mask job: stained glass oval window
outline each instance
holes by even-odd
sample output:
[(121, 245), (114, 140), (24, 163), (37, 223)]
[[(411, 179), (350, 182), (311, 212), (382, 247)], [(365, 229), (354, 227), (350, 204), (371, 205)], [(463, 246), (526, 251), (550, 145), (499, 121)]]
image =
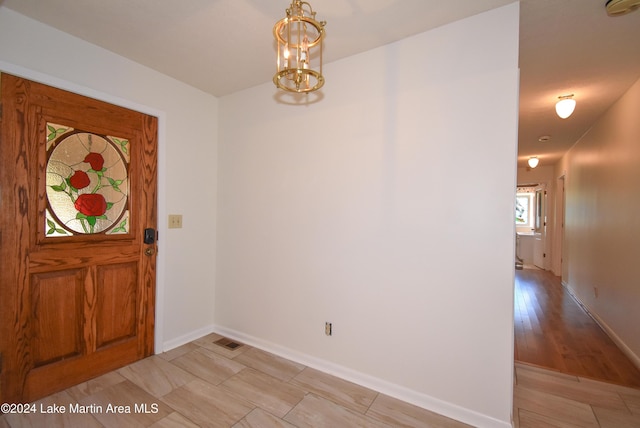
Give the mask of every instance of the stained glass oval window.
[(128, 233), (128, 196), (129, 192), (127, 140), (104, 136), (48, 124), (50, 132), (47, 145), (46, 188), (47, 199), (46, 228), (46, 236), (67, 236), (77, 234), (117, 233)]

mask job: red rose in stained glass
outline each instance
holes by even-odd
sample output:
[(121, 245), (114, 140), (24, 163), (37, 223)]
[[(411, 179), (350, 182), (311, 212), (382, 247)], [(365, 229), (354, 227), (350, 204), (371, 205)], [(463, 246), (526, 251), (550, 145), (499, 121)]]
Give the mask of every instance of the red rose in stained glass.
[(84, 157), (84, 162), (90, 163), (91, 167), (94, 171), (101, 171), (103, 168), (104, 163), (104, 159), (102, 155), (98, 153), (95, 152), (91, 152)]
[(106, 212), (107, 208), (107, 203), (103, 195), (95, 193), (97, 194), (80, 194), (74, 204), (75, 208), (81, 213), (87, 216), (92, 216), (97, 217), (102, 215)]
[(82, 189), (86, 187), (90, 184), (90, 179), (87, 173), (83, 171), (76, 171), (69, 179), (70, 184), (76, 189)]
[(129, 141), (125, 139), (95, 134), (69, 128), (59, 124), (47, 123), (47, 146), (46, 186), (47, 206), (45, 210), (46, 237), (58, 237), (82, 234), (129, 234), (129, 181), (128, 176), (129, 154), (128, 149)]

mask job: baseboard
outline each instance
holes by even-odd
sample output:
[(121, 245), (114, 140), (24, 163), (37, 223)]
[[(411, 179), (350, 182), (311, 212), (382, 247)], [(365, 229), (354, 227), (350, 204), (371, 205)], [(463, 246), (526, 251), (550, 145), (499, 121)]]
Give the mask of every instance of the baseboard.
[(600, 327), (612, 340), (618, 347), (631, 361), (640, 371), (640, 356), (636, 355), (626, 344), (604, 320), (578, 297), (564, 280), (562, 284), (568, 292), (574, 299), (585, 311)]
[(459, 406), (386, 381), (304, 353), (231, 329), (215, 325), (212, 331), (221, 335), (274, 354), (281, 357), (329, 374), (425, 409), (473, 426), (503, 428), (512, 427), (511, 423), (499, 420)]
[(588, 312), (596, 322), (614, 342), (640, 371), (640, 357), (634, 353), (618, 335), (603, 320), (596, 314), (592, 312), (587, 309)]
[(163, 342), (163, 346), (161, 352), (165, 352), (178, 347), (207, 335), (214, 332), (214, 325), (210, 325), (205, 327), (198, 329), (176, 338)]

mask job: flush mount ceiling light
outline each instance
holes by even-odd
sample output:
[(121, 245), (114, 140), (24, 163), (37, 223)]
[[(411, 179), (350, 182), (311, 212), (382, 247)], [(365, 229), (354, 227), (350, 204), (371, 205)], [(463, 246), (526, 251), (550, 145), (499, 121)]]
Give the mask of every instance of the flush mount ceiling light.
[(535, 157), (530, 157), (528, 160), (528, 164), (531, 169), (536, 168), (538, 165), (539, 161), (538, 157), (537, 157), (533, 156)]
[(556, 104), (556, 113), (560, 118), (565, 119), (569, 117), (573, 112), (576, 106), (576, 102), (573, 98), (573, 93), (568, 95), (564, 95), (559, 97), (558, 96), (559, 100)]
[(279, 88), (289, 92), (306, 93), (320, 89), (324, 84), (325, 80), (322, 74), (322, 48), (326, 21), (317, 22), (315, 18), (316, 14), (309, 3), (301, 0), (293, 0), (286, 12), (286, 17), (277, 22), (272, 30), (277, 43), (277, 71), (273, 78), (274, 84)]
[(640, 0), (608, 0), (605, 5), (608, 15), (614, 17), (623, 15), (631, 12), (639, 8), (640, 8)]

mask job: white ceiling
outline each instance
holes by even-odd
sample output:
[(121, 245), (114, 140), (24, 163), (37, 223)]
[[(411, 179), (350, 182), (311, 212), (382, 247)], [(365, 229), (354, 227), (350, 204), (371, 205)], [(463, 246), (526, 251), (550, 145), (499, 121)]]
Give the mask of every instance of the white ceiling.
[[(282, 18), (291, 0), (0, 0), (0, 7), (6, 7), (159, 71), (216, 96), (221, 96), (270, 81), (275, 71), (275, 44), (272, 34), (273, 23)], [(519, 165), (523, 166), (527, 156), (539, 155), (543, 166), (553, 164), (640, 76), (640, 12), (614, 18), (608, 17), (604, 7), (606, 0), (521, 0), (520, 64), (521, 68)], [(510, 3), (515, 0), (310, 0), (319, 20), (327, 20), (324, 58), (326, 63), (390, 43), (409, 36)], [(562, 121), (553, 113), (556, 96), (573, 92), (578, 103), (575, 114)], [(550, 134), (551, 142), (539, 143), (538, 137)]]
[[(640, 10), (618, 17), (608, 17), (605, 7), (606, 0), (522, 0), (521, 5), (520, 65), (521, 71), (519, 128), (519, 166), (524, 166), (527, 158), (539, 154), (542, 165), (550, 165), (556, 162), (627, 89), (640, 78)], [(554, 113), (557, 96), (574, 93), (577, 101), (576, 111), (567, 119), (561, 119)], [(545, 135), (552, 136), (551, 141), (544, 143), (538, 142), (538, 138)]]

